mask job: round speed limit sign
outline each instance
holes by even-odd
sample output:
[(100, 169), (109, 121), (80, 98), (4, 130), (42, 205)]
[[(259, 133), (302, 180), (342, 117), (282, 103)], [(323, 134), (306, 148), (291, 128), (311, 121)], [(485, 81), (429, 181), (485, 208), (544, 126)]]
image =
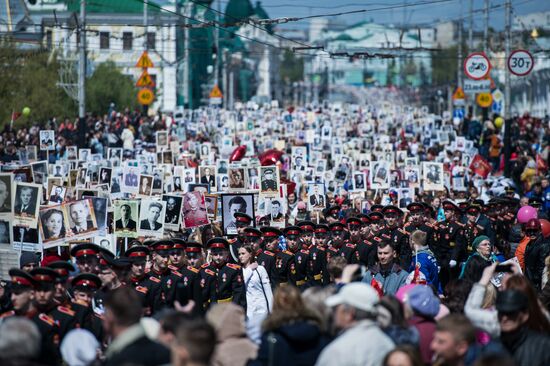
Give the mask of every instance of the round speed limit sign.
[(526, 50), (514, 50), (510, 55), (507, 61), (508, 69), (515, 75), (520, 76), (524, 76), (530, 73), (534, 66), (534, 60), (532, 55)]

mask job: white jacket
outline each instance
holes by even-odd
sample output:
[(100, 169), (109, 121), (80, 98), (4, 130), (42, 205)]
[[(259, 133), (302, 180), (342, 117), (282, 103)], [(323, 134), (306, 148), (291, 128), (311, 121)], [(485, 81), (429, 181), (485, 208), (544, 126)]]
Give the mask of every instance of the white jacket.
[[(265, 317), (269, 312), (268, 307), (270, 311), (273, 303), (273, 296), (270, 281), (267, 272), (263, 266), (259, 265), (255, 270), (248, 268), (243, 268), (243, 278), (246, 291), (247, 314), (247, 318), (253, 318), (260, 315)], [(263, 286), (263, 292), (262, 289), (262, 284)]]
[(316, 365), (321, 366), (346, 365), (347, 366), (381, 366), (384, 358), (389, 352), (395, 348), (393, 341), (380, 329), (376, 323), (370, 320), (363, 320), (340, 335), (323, 350), (318, 359)]

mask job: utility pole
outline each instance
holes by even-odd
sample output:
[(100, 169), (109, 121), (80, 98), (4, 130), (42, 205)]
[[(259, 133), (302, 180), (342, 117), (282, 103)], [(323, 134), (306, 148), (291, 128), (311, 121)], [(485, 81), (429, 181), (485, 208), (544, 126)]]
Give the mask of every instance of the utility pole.
[(463, 87), (463, 69), (462, 65), (463, 61), (463, 21), (462, 17), (463, 13), (462, 8), (462, 2), (460, 8), (460, 19), (457, 24), (458, 32), (458, 50), (457, 73), (457, 83), (459, 87)]
[(81, 120), (85, 118), (86, 110), (86, 97), (85, 88), (86, 66), (86, 5), (85, 0), (80, 0), (80, 27), (79, 31), (80, 33), (79, 56), (78, 81), (78, 94), (79, 116)]
[(474, 0), (470, 0), (470, 11), (469, 22), (468, 39), (468, 43), (469, 53), (473, 52), (474, 47), (473, 42), (473, 22), (474, 4)]
[(144, 36), (144, 44), (143, 42), (144, 51), (148, 51), (148, 0), (143, 0), (143, 16)]
[(483, 50), (486, 55), (488, 51), (488, 38), (489, 18), (489, 0), (485, 0), (484, 13), (484, 29)]
[(228, 96), (229, 98), (228, 91), (229, 87), (228, 86), (228, 81), (227, 52), (228, 54), (227, 49), (224, 49), (222, 53), (222, 88), (224, 96), (222, 99), (222, 105), (224, 109), (228, 109)]
[(220, 28), (219, 24), (221, 24), (221, 5), (220, 0), (217, 1), (217, 6), (218, 10), (216, 16), (218, 24), (214, 33), (216, 50), (214, 64), (214, 85), (219, 86), (219, 68), (220, 64), (219, 64), (221, 56), (220, 53), (219, 45), (220, 35)]
[[(506, 0), (505, 9), (505, 60), (507, 61), (510, 55), (511, 39), (511, 0)], [(510, 72), (506, 66), (505, 68), (505, 89), (504, 96), (505, 94), (504, 118), (507, 119), (511, 118), (510, 112), (511, 108), (511, 87)]]
[(189, 26), (189, 17), (191, 16), (193, 4), (192, 2), (188, 2), (185, 7), (184, 11), (185, 15), (184, 22), (184, 60), (183, 83), (183, 89), (184, 105), (187, 105), (187, 108), (192, 108), (192, 103), (191, 99), (192, 97), (189, 84), (190, 64), (189, 50), (190, 44), (189, 40), (190, 36)]

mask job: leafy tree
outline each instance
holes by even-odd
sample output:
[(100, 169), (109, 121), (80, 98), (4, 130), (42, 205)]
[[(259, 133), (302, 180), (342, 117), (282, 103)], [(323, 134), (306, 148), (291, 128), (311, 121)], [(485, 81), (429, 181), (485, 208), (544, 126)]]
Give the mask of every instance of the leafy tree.
[[(434, 85), (456, 85), (457, 67), (458, 48), (456, 45), (442, 50), (436, 54), (433, 55), (432, 62), (432, 80)], [(464, 55), (468, 55), (465, 52)]]
[(2, 127), (11, 121), (11, 112), (21, 112), (24, 107), (28, 107), (32, 110), (30, 117), (22, 117), (16, 121), (15, 127), (29, 124), (33, 122), (44, 122), (53, 117), (62, 118), (66, 116), (74, 116), (76, 109), (76, 105), (65, 93), (61, 88), (57, 86), (59, 65), (53, 55), (43, 50), (21, 50), (16, 48), (13, 42), (5, 39), (0, 45), (0, 73), (4, 76), (0, 86), (0, 99), (2, 107), (0, 111), (0, 123)]
[(109, 107), (110, 103), (114, 103), (119, 109), (127, 107), (132, 109), (138, 106), (137, 97), (138, 90), (134, 85), (134, 81), (132, 77), (127, 75), (122, 74), (113, 62), (107, 62), (99, 65), (95, 70), (93, 74), (86, 82), (86, 109), (90, 112), (101, 115), (106, 113)]
[(289, 50), (285, 50), (283, 55), (283, 59), (280, 66), (280, 75), (282, 80), (290, 82), (290, 83), (303, 80), (304, 72), (304, 63), (303, 58), (297, 57), (294, 53)]

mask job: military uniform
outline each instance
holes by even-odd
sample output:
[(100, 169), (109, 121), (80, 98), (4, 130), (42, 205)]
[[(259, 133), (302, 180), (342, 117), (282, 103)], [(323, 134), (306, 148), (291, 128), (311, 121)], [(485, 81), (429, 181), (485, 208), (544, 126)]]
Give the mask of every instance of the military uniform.
[[(359, 255), (357, 251), (356, 245), (352, 243), (348, 240), (343, 240), (340, 246), (329, 245), (327, 252), (327, 259), (329, 262), (331, 257), (338, 256), (345, 258), (348, 264), (352, 264), (359, 263)], [(345, 230), (345, 226), (341, 223), (337, 222), (329, 225), (329, 229), (334, 236), (340, 236)]]
[[(105, 339), (104, 330), (102, 324), (102, 315), (96, 313), (93, 309), (91, 305), (86, 303), (75, 300), (71, 302), (71, 309), (75, 310), (78, 315), (81, 311), (84, 320), (82, 324), (82, 328), (89, 330), (101, 344)], [(79, 291), (92, 293), (98, 290), (102, 283), (98, 276), (90, 273), (80, 273), (71, 280), (71, 288), (73, 293)], [(76, 311), (75, 309), (80, 309), (80, 311)]]
[(178, 271), (172, 271), (173, 274), (179, 277), (176, 287), (175, 299), (183, 306), (192, 300), (197, 304), (203, 304), (203, 297), (202, 289), (200, 285), (201, 282), (200, 271), (194, 267), (188, 266), (180, 268)]
[[(389, 235), (389, 240), (396, 251), (398, 256), (398, 262), (401, 268), (406, 268), (410, 265), (412, 254), (409, 242), (409, 232), (397, 226), (391, 227), (387, 226), (383, 233)], [(392, 205), (388, 205), (383, 208), (382, 212), (385, 218), (388, 217), (394, 217), (397, 223), (399, 219), (403, 216), (402, 210), (397, 207)]]
[[(328, 285), (330, 282), (330, 275), (327, 269), (328, 258), (327, 257), (327, 248), (323, 245), (318, 244), (312, 246), (309, 250), (309, 273), (308, 277), (310, 280), (310, 286), (315, 286)], [(328, 226), (323, 224), (315, 225), (315, 238), (316, 242), (324, 242), (329, 230)]]
[(270, 280), (272, 286), (273, 288), (276, 284), (275, 280), (277, 279), (276, 266), (276, 256), (273, 252), (265, 250), (259, 249), (256, 255), (256, 259), (257, 263), (265, 268)]
[(276, 251), (276, 264), (277, 282), (279, 285), (284, 284), (290, 284), (295, 285), (295, 277), (296, 273), (295, 262), (294, 254), (292, 252), (284, 250), (286, 251)]

